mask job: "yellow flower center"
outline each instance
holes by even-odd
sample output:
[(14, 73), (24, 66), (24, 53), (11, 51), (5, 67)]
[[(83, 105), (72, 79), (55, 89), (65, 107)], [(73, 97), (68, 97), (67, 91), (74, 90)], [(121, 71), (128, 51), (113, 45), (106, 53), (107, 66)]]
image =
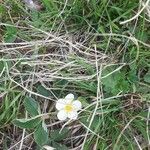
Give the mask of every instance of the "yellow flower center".
[(65, 109), (66, 112), (70, 112), (74, 109), (73, 108), (71, 104), (67, 104), (64, 109)]

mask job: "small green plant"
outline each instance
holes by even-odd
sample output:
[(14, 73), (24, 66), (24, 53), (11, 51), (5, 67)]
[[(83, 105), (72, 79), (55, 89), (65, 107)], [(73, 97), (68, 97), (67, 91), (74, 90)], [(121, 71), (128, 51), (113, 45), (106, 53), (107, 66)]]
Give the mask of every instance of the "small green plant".
[(24, 103), (25, 110), (29, 113), (30, 117), (30, 118), (19, 119), (15, 119), (13, 122), (15, 125), (19, 127), (25, 129), (23, 128), (28, 129), (33, 129), (34, 131), (34, 137), (35, 141), (38, 145), (42, 146), (47, 143), (48, 139), (48, 131), (46, 125), (44, 121), (44, 119), (42, 119), (42, 117), (39, 104), (32, 98), (30, 97), (26, 97)]
[[(56, 148), (62, 147), (63, 149), (63, 150), (67, 149), (65, 146), (58, 143), (57, 142), (61, 141), (63, 138), (67, 136), (68, 131), (65, 127), (61, 133), (60, 134), (59, 130), (54, 130), (53, 132), (49, 133), (49, 132), (46, 125), (45, 120), (44, 118), (50, 114), (52, 113), (42, 114), (41, 112), (39, 103), (37, 101), (30, 97), (26, 97), (24, 103), (25, 110), (29, 113), (29, 118), (19, 119), (17, 119), (13, 120), (13, 124), (23, 129), (25, 129), (32, 130), (34, 135), (34, 139), (38, 146), (42, 148), (42, 147), (46, 145), (50, 145)], [(77, 120), (77, 110), (81, 109), (81, 102), (77, 100), (73, 102), (74, 96), (73, 94), (68, 94), (65, 99), (61, 99), (57, 101), (56, 108), (61, 111), (57, 113), (59, 114), (57, 115), (59, 120), (65, 120), (67, 116), (71, 119), (75, 120), (76, 118)]]

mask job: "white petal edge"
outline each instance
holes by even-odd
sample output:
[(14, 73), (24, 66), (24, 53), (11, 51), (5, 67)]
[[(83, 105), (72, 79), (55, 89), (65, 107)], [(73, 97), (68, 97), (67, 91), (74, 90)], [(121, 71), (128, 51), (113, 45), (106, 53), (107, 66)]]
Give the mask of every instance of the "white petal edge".
[(69, 112), (67, 115), (68, 118), (74, 120), (76, 120), (78, 116), (78, 115), (77, 111), (71, 111), (73, 112)]
[(65, 106), (65, 100), (63, 99), (59, 99), (56, 103), (56, 109), (59, 110), (63, 109)]
[(73, 99), (74, 101), (74, 95), (71, 93), (69, 94), (65, 97), (66, 103), (70, 103)]
[(52, 147), (47, 145), (44, 145), (43, 148), (45, 148), (47, 150), (54, 150), (56, 149)]
[(57, 117), (60, 121), (66, 120), (67, 118), (67, 113), (63, 110), (62, 110), (58, 112)]
[(77, 111), (81, 109), (82, 107), (82, 103), (78, 100), (76, 100), (72, 102), (72, 104), (75, 110)]

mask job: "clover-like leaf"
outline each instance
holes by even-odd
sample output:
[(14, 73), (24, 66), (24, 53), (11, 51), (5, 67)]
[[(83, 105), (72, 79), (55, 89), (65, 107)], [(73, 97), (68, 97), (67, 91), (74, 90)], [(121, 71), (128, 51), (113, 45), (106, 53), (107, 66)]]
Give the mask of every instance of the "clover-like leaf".
[(38, 145), (42, 146), (47, 143), (48, 139), (48, 134), (49, 136), (48, 131), (46, 125), (44, 122), (41, 122), (37, 127), (34, 133), (34, 137), (35, 141)]
[(24, 103), (24, 105), (26, 109), (31, 116), (35, 116), (39, 115), (40, 111), (40, 108), (38, 102), (34, 100), (34, 99), (30, 97), (26, 97)]
[(13, 122), (13, 124), (21, 128), (30, 128), (28, 129), (36, 127), (41, 121), (40, 118), (31, 118), (29, 119), (15, 119)]

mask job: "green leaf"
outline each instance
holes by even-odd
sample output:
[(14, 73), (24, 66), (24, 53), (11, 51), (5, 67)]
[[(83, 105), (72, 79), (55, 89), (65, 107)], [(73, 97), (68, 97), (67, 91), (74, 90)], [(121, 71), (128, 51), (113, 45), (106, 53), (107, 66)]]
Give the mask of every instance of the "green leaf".
[(42, 146), (47, 143), (48, 139), (48, 131), (46, 126), (44, 122), (41, 122), (36, 129), (34, 133), (34, 137), (35, 141), (38, 145)]
[(15, 41), (17, 34), (17, 29), (13, 26), (7, 26), (6, 28), (6, 32), (4, 37), (4, 41), (7, 43), (10, 43)]
[(148, 83), (150, 83), (150, 70), (145, 74), (144, 79), (144, 81)]
[(105, 75), (106, 77), (102, 79), (102, 84), (104, 85), (104, 89), (107, 94), (113, 94), (113, 95), (118, 93), (121, 92), (128, 92), (129, 90), (129, 86), (130, 88), (128, 80), (126, 78), (126, 74), (125, 72), (120, 70), (115, 72), (112, 72), (116, 69), (113, 67), (109, 68), (106, 68), (102, 73), (103, 78)]
[(30, 128), (28, 129), (36, 127), (41, 121), (39, 118), (31, 118), (29, 119), (17, 119), (13, 121), (13, 124), (21, 128)]
[(24, 103), (24, 105), (26, 109), (31, 116), (35, 116), (39, 115), (40, 111), (39, 105), (38, 102), (36, 102), (33, 98), (29, 97), (26, 97)]
[(4, 13), (5, 13), (5, 9), (3, 5), (0, 5), (0, 15)]
[(38, 93), (46, 97), (48, 97), (52, 94), (49, 93), (51, 92), (49, 91), (42, 86), (40, 84), (37, 88)]
[(47, 9), (47, 10), (51, 11), (50, 12), (58, 10), (57, 9), (57, 5), (51, 0), (42, 0), (43, 2), (43, 3)]
[(56, 141), (60, 141), (67, 137), (69, 130), (66, 128), (64, 128), (60, 134), (59, 131), (61, 130), (55, 130), (50, 133), (50, 136), (52, 140)]

